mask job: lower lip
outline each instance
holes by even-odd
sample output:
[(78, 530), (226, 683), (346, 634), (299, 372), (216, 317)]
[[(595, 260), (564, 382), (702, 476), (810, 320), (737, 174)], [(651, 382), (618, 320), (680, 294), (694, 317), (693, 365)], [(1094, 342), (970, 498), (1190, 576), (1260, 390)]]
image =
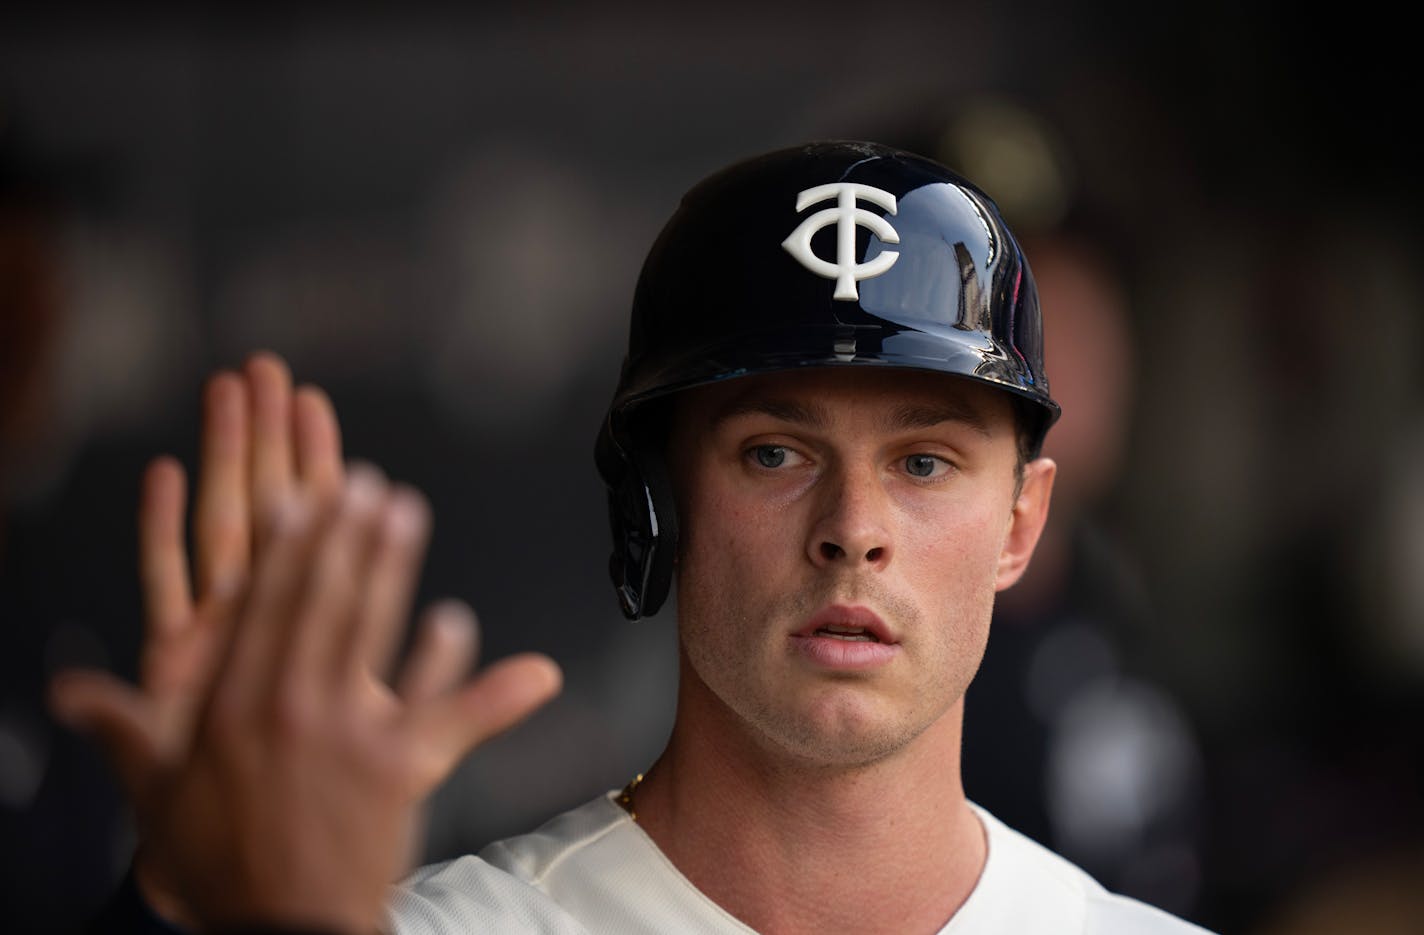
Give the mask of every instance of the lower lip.
[(792, 636), (793, 644), (798, 652), (822, 668), (846, 671), (865, 670), (884, 665), (890, 662), (898, 652), (898, 645), (869, 641), (855, 641), (815, 635)]

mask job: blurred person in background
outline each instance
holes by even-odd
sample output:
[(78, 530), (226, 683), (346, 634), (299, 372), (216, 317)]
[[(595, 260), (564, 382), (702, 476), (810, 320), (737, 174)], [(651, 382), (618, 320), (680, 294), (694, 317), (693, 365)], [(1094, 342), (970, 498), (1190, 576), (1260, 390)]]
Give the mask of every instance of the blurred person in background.
[(982, 94), (922, 102), (887, 134), (909, 148), (934, 152), (942, 161), (983, 182), (1020, 235), (1045, 311), (1045, 359), (1064, 412), (1044, 448), (1060, 467), (1052, 510), (1032, 564), (1020, 583), (997, 600), (984, 661), (965, 698), (964, 777), (969, 795), (1026, 834), (1064, 854), (1116, 889), (1187, 915), (1200, 908), (1205, 790), (1198, 727), (1176, 691), (1173, 667), (1162, 656), (1160, 628), (1164, 625), (1130, 534), (1115, 517), (1132, 431), (1141, 359), (1130, 289), (1133, 258), (1114, 215), (1082, 189), (1085, 155), (1073, 146), (1047, 110), (1010, 95)]
[(1066, 414), (1046, 450), (1060, 465), (1064, 475), (1036, 562), (1022, 584), (997, 604), (983, 677), (967, 695), (966, 785), (1016, 818), (1029, 832), (1125, 892), (1187, 913), (1199, 897), (1203, 829), (1201, 755), (1191, 718), (1170, 687), (1170, 672), (1152, 638), (1160, 619), (1130, 544), (1102, 513), (1121, 470), (1129, 424), (1135, 361), (1125, 286), (1114, 262), (1089, 236), (1062, 229), (1026, 237), (1025, 247), (1044, 301), (1046, 354)]
[[(58, 469), (53, 453), (62, 436), (57, 375), (71, 318), (65, 235), (76, 210), (103, 200), (103, 185), (90, 160), (40, 151), (5, 96), (0, 95), (0, 901), (6, 905), (7, 923), (22, 931), (40, 927), (52, 907), (72, 898), (73, 890), (92, 893), (112, 878), (108, 820), (118, 800), (91, 747), (72, 743), (73, 734), (56, 726), (43, 705), (47, 661), (102, 662), (82, 639), (63, 645), (75, 633), (53, 619), (30, 614), (31, 606), (54, 606), (49, 582), (63, 559), (45, 550), (55, 531), (35, 516), (36, 493), (49, 488)], [(74, 511), (94, 523), (99, 512), (76, 502)], [(47, 870), (63, 865), (66, 879), (58, 880)]]
[[(55, 180), (46, 177), (23, 146), (19, 129), (0, 98), (0, 507), (8, 507), (28, 454), (41, 445), (49, 409), (47, 396), (61, 308), (56, 225), (61, 196)], [(0, 551), (4, 550), (4, 530), (0, 524)]]

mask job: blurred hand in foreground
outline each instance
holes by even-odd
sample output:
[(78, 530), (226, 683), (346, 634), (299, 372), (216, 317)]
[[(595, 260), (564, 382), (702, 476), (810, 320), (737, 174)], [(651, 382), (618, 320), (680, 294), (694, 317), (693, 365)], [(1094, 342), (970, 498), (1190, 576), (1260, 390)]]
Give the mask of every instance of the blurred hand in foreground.
[(194, 520), (197, 580), (191, 587), (183, 540), (184, 476), (176, 462), (160, 457), (146, 474), (139, 520), (146, 631), (138, 688), (94, 670), (60, 673), (51, 689), (56, 714), (102, 741), (135, 810), (141, 840), (135, 871), (146, 899), (172, 922), (206, 928), (261, 921), (365, 932), (377, 926), (386, 888), (406, 866), (421, 801), (473, 746), (520, 720), (558, 691), (559, 670), (543, 656), (513, 656), (462, 685), (478, 643), (473, 616), (465, 606), (448, 602), (428, 610), (411, 654), (390, 688), (384, 678), (406, 619), (429, 529), (429, 510), (415, 490), (392, 486), (373, 468), (342, 469), (336, 420), (324, 394), (306, 387), (293, 394), (284, 363), (270, 355), (256, 355), (241, 375), (223, 373), (210, 380), (205, 398), (202, 465)]

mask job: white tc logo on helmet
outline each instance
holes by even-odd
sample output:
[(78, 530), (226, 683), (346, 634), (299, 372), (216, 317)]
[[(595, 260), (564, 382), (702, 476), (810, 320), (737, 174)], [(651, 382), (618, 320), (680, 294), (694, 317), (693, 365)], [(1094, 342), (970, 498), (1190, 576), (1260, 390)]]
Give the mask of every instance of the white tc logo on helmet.
[[(893, 216), (896, 212), (896, 197), (882, 189), (859, 183), (840, 182), (817, 186), (798, 193), (796, 208), (798, 213), (811, 205), (833, 198), (837, 199), (837, 207), (820, 210), (804, 220), (780, 245), (809, 270), (823, 277), (836, 280), (835, 300), (858, 300), (857, 281), (878, 276), (886, 272), (898, 259), (898, 251), (883, 251), (870, 261), (858, 264), (854, 262), (856, 225), (865, 227), (886, 243), (899, 244), (898, 234), (887, 220), (855, 204), (860, 199), (880, 206)], [(833, 223), (837, 224), (837, 244), (836, 261), (831, 263), (816, 255), (811, 249), (811, 238), (817, 232)]]

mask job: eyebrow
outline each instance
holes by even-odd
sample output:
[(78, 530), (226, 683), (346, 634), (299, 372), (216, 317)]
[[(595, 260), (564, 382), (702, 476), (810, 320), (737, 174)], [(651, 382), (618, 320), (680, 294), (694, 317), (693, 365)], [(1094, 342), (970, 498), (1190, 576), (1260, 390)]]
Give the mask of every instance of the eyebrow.
[(753, 398), (742, 395), (712, 415), (711, 424), (714, 428), (733, 418), (744, 415), (765, 415), (783, 421), (819, 429), (823, 429), (829, 425), (830, 420), (825, 407), (818, 404), (804, 404), (789, 400), (770, 398)]
[(933, 405), (905, 405), (896, 410), (890, 421), (892, 427), (899, 430), (918, 428), (927, 428), (948, 422), (960, 423), (987, 437), (991, 435), (989, 426), (982, 414), (971, 408), (951, 403), (942, 403)]
[[(734, 417), (745, 415), (765, 415), (778, 420), (817, 429), (824, 429), (832, 422), (827, 407), (818, 403), (804, 403), (785, 399), (741, 397), (714, 413), (710, 422), (714, 428)], [(929, 428), (945, 423), (960, 423), (986, 437), (991, 435), (988, 423), (980, 413), (968, 407), (946, 402), (929, 405), (906, 404), (896, 409), (890, 417), (889, 428), (899, 431), (920, 428)]]

